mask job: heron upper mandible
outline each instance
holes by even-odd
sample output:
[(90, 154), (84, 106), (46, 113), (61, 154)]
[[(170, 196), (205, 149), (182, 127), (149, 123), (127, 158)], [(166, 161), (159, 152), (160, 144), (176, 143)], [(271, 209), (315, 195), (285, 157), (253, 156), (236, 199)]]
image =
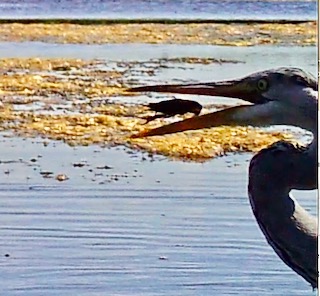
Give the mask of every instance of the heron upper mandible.
[(268, 242), (284, 263), (310, 283), (313, 288), (318, 288), (317, 222), (316, 218), (309, 214), (290, 194), (291, 189), (309, 190), (318, 188), (318, 161), (317, 157), (318, 145), (317, 137), (318, 89), (318, 83), (314, 77), (300, 69), (283, 67), (255, 73), (240, 79), (208, 83), (172, 85), (158, 85), (133, 88), (129, 91), (142, 92), (147, 92), (151, 91), (228, 97), (242, 99), (252, 104), (238, 106), (173, 123), (143, 132), (133, 137), (145, 137), (219, 126), (224, 125), (246, 125), (256, 126), (287, 125), (298, 126), (313, 133), (313, 140), (305, 147), (298, 147), (283, 141), (277, 142), (256, 154), (250, 162), (248, 193), (252, 210), (259, 226)]

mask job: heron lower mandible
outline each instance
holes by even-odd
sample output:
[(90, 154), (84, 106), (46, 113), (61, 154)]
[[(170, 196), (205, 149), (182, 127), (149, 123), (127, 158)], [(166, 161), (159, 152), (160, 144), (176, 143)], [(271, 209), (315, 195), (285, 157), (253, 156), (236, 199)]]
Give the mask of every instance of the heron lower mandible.
[(227, 97), (243, 99), (253, 105), (243, 105), (173, 123), (143, 132), (132, 137), (146, 137), (225, 125), (248, 125), (255, 126), (288, 125), (301, 127), (313, 133), (313, 141), (305, 147), (298, 147), (283, 141), (277, 142), (256, 154), (250, 162), (248, 191), (251, 207), (258, 224), (268, 242), (284, 263), (310, 283), (313, 288), (318, 287), (317, 223), (316, 218), (310, 215), (290, 194), (291, 189), (309, 190), (318, 188), (318, 164), (317, 153), (318, 149), (317, 128), (318, 99), (317, 95), (318, 85), (315, 78), (298, 68), (281, 68), (258, 72), (240, 79), (209, 83), (170, 85), (158, 85), (133, 88), (129, 91), (144, 92), (150, 91)]

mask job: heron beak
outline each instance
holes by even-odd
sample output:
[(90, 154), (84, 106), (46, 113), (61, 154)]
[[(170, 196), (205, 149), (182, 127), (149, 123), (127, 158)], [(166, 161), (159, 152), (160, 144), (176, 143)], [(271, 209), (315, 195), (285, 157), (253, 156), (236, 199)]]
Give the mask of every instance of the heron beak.
[(132, 88), (128, 91), (141, 92), (147, 92), (151, 91), (160, 92), (171, 92), (185, 94), (191, 94), (228, 97), (242, 99), (255, 105), (244, 105), (233, 107), (216, 112), (194, 117), (142, 132), (131, 137), (136, 138), (168, 134), (191, 130), (215, 127), (224, 125), (233, 126), (241, 125), (246, 126), (250, 125), (255, 126), (262, 126), (272, 124), (272, 113), (277, 112), (277, 103), (266, 100), (260, 93), (256, 91), (255, 84), (247, 78), (209, 83), (170, 85), (161, 85), (147, 86)]
[(233, 98), (242, 99), (251, 103), (256, 104), (260, 104), (265, 102), (265, 98), (264, 98), (258, 93), (253, 85), (246, 77), (242, 79), (229, 80), (223, 81), (206, 83), (190, 84), (156, 85), (137, 87), (128, 89), (127, 91), (132, 92), (151, 92), (172, 93), (187, 94), (196, 95), (217, 96)]
[(278, 102), (270, 102), (270, 103), (259, 105), (243, 105), (234, 107), (211, 113), (193, 117), (156, 128), (144, 131), (130, 137), (133, 138), (137, 138), (163, 135), (186, 131), (223, 126), (262, 126), (270, 124), (273, 118), (269, 116), (278, 108), (275, 106)]

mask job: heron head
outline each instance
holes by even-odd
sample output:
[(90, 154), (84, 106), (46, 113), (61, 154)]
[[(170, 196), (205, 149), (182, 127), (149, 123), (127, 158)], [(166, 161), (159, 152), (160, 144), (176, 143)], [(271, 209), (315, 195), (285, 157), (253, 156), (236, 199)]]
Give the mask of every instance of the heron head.
[(318, 85), (316, 79), (311, 75), (298, 68), (285, 68), (281, 68), (268, 70), (254, 73), (240, 79), (228, 80), (206, 83), (171, 85), (159, 85), (139, 87), (130, 89), (129, 91), (148, 91), (177, 93), (199, 95), (218, 96), (241, 99), (252, 104), (238, 106), (211, 113), (177, 122), (144, 132), (138, 135), (138, 137), (160, 135), (188, 130), (200, 129), (224, 125), (262, 126), (277, 125), (289, 125), (298, 126), (310, 130), (314, 132), (317, 116), (317, 95)]
[(314, 101), (314, 92), (318, 92), (318, 84), (315, 78), (310, 74), (298, 68), (287, 68), (284, 67), (255, 73), (243, 79), (243, 83), (248, 79), (248, 87), (254, 89), (256, 93), (252, 95), (251, 103), (258, 104), (257, 98), (260, 97), (261, 103), (263, 104), (274, 101), (284, 106), (297, 108), (302, 107), (309, 103), (309, 100)]

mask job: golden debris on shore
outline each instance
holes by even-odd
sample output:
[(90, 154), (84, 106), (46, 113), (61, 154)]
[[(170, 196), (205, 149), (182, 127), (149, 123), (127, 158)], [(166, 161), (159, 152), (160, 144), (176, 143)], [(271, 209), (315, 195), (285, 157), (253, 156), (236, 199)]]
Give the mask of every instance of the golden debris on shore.
[(16, 58), (9, 58), (7, 59), (0, 59), (0, 95), (5, 95), (42, 96), (47, 96), (51, 94), (72, 95), (81, 95), (89, 98), (99, 96), (106, 96), (121, 93), (121, 84), (115, 80), (120, 79), (122, 75), (119, 71), (107, 70), (101, 71), (95, 68), (100, 62), (99, 60), (87, 61), (76, 59), (64, 59)]
[(315, 21), (295, 24), (291, 23), (282, 24), (278, 23), (232, 23), (228, 24), (216, 23), (165, 24), (154, 23), (144, 24), (111, 24), (89, 25), (72, 24), (68, 23), (54, 24), (35, 23), (27, 24), (16, 23), (6, 24), (0, 24), (0, 41), (22, 42), (27, 41), (37, 41), (51, 43), (94, 44), (119, 43), (143, 43), (166, 44), (203, 44), (218, 45), (241, 46), (249, 46), (263, 44), (292, 45), (311, 45), (315, 46), (317, 42), (317, 25)]
[(8, 58), (4, 59), (0, 59), (0, 66), (1, 72), (15, 72), (20, 70), (37, 71), (52, 71), (67, 70), (82, 69), (80, 68), (85, 67), (95, 64), (91, 61), (86, 61), (79, 59), (70, 59), (58, 58), (54, 59), (44, 58)]
[[(158, 120), (157, 123), (148, 124), (147, 127), (142, 124), (145, 122), (137, 117), (131, 117), (123, 116), (124, 110), (128, 111), (132, 107), (119, 104), (113, 104), (112, 113), (109, 107), (109, 115), (99, 114), (61, 114), (57, 115), (49, 114), (36, 114), (32, 112), (13, 111), (8, 108), (2, 110), (0, 118), (0, 128), (3, 132), (8, 130), (22, 137), (41, 137), (56, 140), (60, 140), (65, 142), (71, 146), (75, 146), (79, 145), (84, 146), (92, 145), (113, 146), (123, 145), (133, 149), (147, 152), (151, 155), (157, 154), (167, 156), (171, 158), (187, 160), (200, 161), (223, 155), (228, 152), (248, 152), (257, 151), (279, 140), (292, 140), (292, 135), (276, 132), (267, 132), (251, 127), (221, 127), (210, 129), (195, 131), (191, 131), (172, 135), (144, 138), (132, 139), (129, 137), (142, 131), (146, 128), (153, 128), (162, 124), (166, 124), (164, 120)], [(135, 114), (139, 115), (138, 111), (143, 112), (142, 108), (136, 107)]]
[[(0, 131), (5, 132), (7, 136), (38, 137), (63, 141), (72, 146), (79, 145), (125, 146), (133, 149), (147, 152), (151, 155), (158, 154), (186, 160), (201, 161), (230, 152), (249, 151), (257, 151), (280, 139), (292, 139), (291, 135), (274, 132), (266, 132), (262, 130), (248, 127), (220, 127), (211, 129), (187, 132), (159, 137), (136, 139), (130, 138), (131, 135), (168, 123), (166, 119), (159, 119), (144, 125), (145, 121), (141, 118), (152, 113), (140, 104), (112, 102), (109, 98), (116, 98), (133, 95), (125, 92), (125, 81), (121, 71), (105, 69), (101, 70), (101, 61), (89, 61), (61, 59), (6, 59), (0, 61), (2, 68), (0, 83), (0, 96), (2, 103), (0, 115)], [(184, 119), (189, 115), (175, 118)], [(87, 87), (91, 91), (84, 91)], [(209, 112), (205, 105), (205, 112)]]

